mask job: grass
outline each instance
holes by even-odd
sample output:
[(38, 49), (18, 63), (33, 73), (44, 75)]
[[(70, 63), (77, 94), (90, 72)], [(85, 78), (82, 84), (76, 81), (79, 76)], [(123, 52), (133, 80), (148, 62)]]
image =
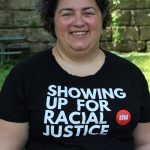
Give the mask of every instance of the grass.
[(2, 66), (0, 66), (0, 90), (6, 77), (15, 64), (14, 63), (12, 64), (6, 64)]
[[(145, 76), (147, 80), (149, 87), (150, 90), (150, 52), (148, 53), (138, 53), (134, 52), (128, 53), (119, 53), (113, 52), (116, 53), (118, 55), (119, 55), (127, 59), (139, 67)], [(16, 63), (11, 63), (13, 64), (6, 64), (2, 66), (0, 66), (0, 90), (1, 88), (3, 83), (6, 77), (15, 64)]]

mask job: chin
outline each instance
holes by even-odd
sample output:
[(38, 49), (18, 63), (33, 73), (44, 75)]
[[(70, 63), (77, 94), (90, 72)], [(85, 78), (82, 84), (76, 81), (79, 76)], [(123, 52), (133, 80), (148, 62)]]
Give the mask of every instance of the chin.
[(87, 50), (89, 46), (84, 44), (80, 45), (72, 45), (71, 48), (77, 51), (83, 51)]
[(73, 50), (77, 52), (83, 52), (87, 50), (87, 48), (85, 47), (72, 47)]

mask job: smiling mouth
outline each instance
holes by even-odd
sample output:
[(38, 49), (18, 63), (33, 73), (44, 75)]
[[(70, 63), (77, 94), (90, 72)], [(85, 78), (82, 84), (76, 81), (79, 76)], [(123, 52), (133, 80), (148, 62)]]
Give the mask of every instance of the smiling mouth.
[(75, 32), (71, 32), (71, 34), (78, 37), (82, 37), (86, 35), (87, 33), (87, 31), (77, 31)]

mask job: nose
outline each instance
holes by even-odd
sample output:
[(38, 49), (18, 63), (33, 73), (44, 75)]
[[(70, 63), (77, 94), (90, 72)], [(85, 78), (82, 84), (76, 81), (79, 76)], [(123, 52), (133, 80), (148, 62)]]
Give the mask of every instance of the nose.
[(85, 25), (85, 21), (83, 16), (81, 15), (83, 14), (76, 14), (73, 22), (73, 25), (77, 27), (81, 27)]

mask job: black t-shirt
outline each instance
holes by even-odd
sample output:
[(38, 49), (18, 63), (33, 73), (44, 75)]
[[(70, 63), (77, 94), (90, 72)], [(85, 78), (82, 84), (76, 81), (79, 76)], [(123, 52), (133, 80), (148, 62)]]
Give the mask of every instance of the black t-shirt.
[(6, 79), (6, 80), (0, 93), (0, 118), (3, 119), (14, 122), (29, 122), (30, 130), (29, 139), (26, 146), (26, 150), (88, 150), (115, 150), (119, 149), (126, 150), (134, 150), (134, 140), (131, 133), (139, 122), (150, 122), (150, 101), (147, 83), (141, 71), (134, 65), (128, 61), (107, 51), (104, 51), (106, 57), (105, 62), (101, 69), (94, 75), (84, 77), (80, 77), (69, 74), (58, 65), (53, 56), (51, 50), (47, 50), (37, 54), (15, 66)]

